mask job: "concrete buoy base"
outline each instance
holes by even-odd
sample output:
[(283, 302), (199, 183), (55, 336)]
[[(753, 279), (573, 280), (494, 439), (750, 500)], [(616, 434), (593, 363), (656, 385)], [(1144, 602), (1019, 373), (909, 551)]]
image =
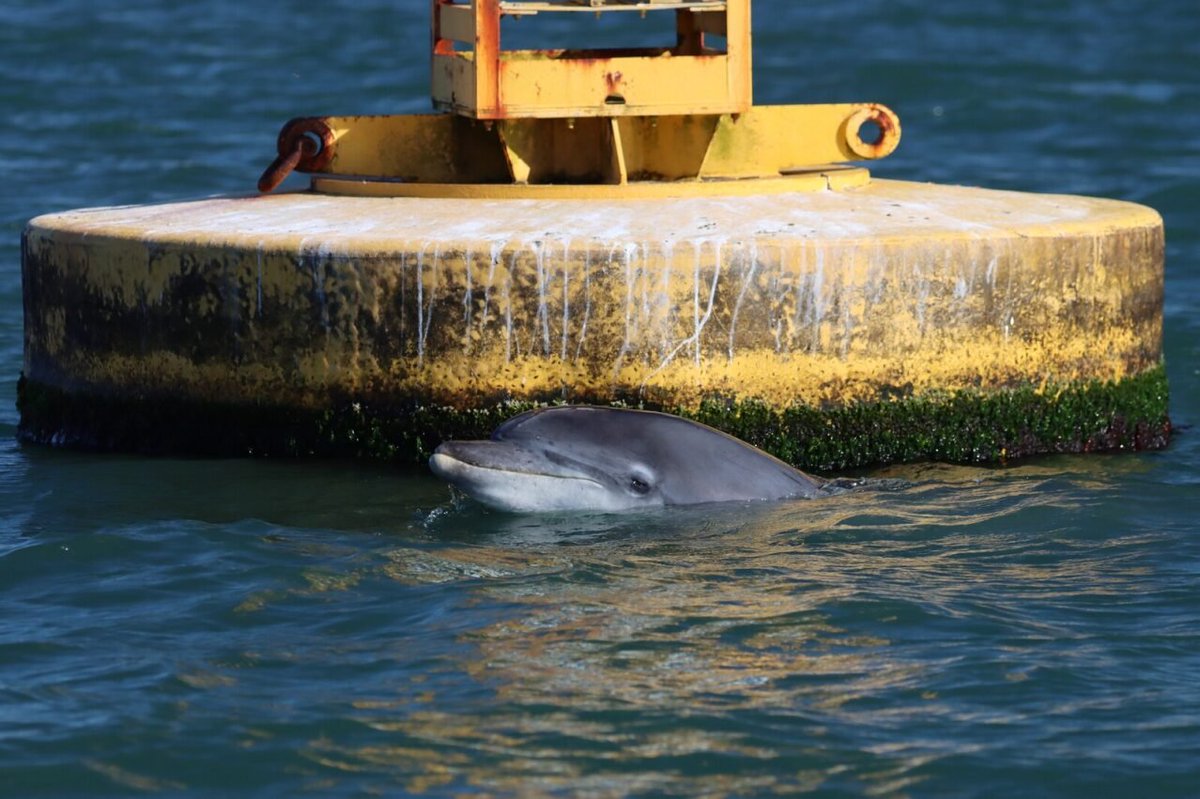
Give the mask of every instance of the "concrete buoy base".
[(701, 417), (812, 470), (921, 458), (988, 461), (1041, 452), (1163, 446), (1169, 431), (1161, 356), (1163, 237), (1161, 218), (1147, 207), (1114, 201), (877, 180), (846, 190), (664, 200), (516, 200), (343, 197), (306, 193), (78, 211), (38, 217), (26, 229), (23, 252), (26, 328), (21, 433), (25, 440), (142, 451), (355, 453), (417, 460), (445, 436), (478, 435), (517, 409), (543, 402), (622, 402)]

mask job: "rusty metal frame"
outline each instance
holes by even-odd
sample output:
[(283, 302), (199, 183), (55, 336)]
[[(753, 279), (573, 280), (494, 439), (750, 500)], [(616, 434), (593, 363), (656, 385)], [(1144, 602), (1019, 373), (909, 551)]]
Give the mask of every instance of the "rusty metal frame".
[[(293, 170), (318, 175), (315, 186), (346, 188), (371, 183), (369, 194), (464, 196), (473, 192), (497, 196), (539, 195), (557, 186), (590, 197), (601, 187), (658, 196), (647, 184), (677, 184), (669, 193), (713, 193), (715, 184), (757, 179), (792, 189), (798, 183), (778, 179), (798, 173), (837, 177), (804, 185), (853, 186), (867, 171), (828, 166), (883, 158), (896, 149), (901, 135), (899, 117), (880, 103), (762, 106), (751, 104), (750, 0), (432, 0), (433, 105), (448, 113), (396, 116), (314, 117), (291, 120), (279, 136), (278, 156), (259, 181), (260, 191), (272, 191)], [(675, 15), (677, 44), (664, 50), (501, 50), (500, 22), (504, 15), (533, 15), (560, 11), (668, 11)], [(725, 50), (709, 48), (709, 35), (725, 36)]]
[[(432, 0), (432, 98), (436, 109), (478, 119), (608, 117), (642, 115), (743, 113), (752, 106), (750, 0), (681, 0), (577, 2), (532, 2), (528, 0)], [(503, 18), (565, 11), (675, 13), (677, 42), (674, 47), (630, 50), (503, 50), (500, 33)], [(724, 49), (710, 47), (713, 35), (725, 38)]]
[[(623, 186), (635, 182), (675, 183), (773, 178), (799, 171), (826, 171), (828, 165), (883, 158), (895, 149), (900, 139), (900, 122), (893, 112), (878, 104), (835, 104), (827, 105), (757, 106), (742, 114), (610, 118), (475, 120), (455, 114), (402, 115), (302, 118), (289, 122), (278, 140), (281, 160), (301, 143), (317, 145), (302, 147), (296, 170), (325, 176), (392, 185), (396, 194), (410, 194), (412, 185), (526, 185)], [(869, 123), (876, 135), (866, 142), (861, 131)]]

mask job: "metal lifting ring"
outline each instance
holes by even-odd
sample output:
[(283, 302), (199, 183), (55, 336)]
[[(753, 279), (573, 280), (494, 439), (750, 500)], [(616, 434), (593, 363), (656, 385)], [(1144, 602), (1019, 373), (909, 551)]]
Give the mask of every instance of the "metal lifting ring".
[(293, 119), (284, 126), (279, 135), (277, 147), (278, 155), (260, 177), (257, 186), (260, 193), (270, 193), (280, 185), (293, 171), (318, 172), (327, 167), (333, 158), (335, 137), (328, 125), (320, 118), (308, 117)]

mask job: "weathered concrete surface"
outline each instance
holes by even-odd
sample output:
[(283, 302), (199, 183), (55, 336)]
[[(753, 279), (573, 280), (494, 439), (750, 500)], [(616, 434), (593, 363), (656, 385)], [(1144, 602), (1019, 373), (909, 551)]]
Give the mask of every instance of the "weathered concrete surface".
[(335, 402), (422, 403), (460, 409), (494, 406), (503, 400), (631, 401), (689, 411), (708, 398), (785, 407), (835, 408), (902, 397), (1121, 381), (1160, 366), (1164, 236), (1160, 216), (1146, 207), (1116, 201), (877, 180), (862, 188), (842, 191), (660, 201), (482, 200), (331, 197), (306, 193), (70, 212), (35, 218), (26, 230), (23, 254), (26, 324), (25, 377), (30, 383), (85, 397), (130, 397), (319, 410)]

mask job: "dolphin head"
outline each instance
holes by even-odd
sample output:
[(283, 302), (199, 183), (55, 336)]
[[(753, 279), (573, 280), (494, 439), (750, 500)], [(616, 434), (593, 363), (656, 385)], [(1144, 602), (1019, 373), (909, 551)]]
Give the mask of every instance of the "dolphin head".
[(483, 504), (504, 511), (617, 510), (735, 500), (772, 499), (821, 494), (819, 482), (750, 445), (707, 426), (675, 416), (655, 412), (588, 406), (561, 406), (527, 412), (502, 424), (487, 441), (448, 441), (439, 446), (430, 459), (431, 471)]

